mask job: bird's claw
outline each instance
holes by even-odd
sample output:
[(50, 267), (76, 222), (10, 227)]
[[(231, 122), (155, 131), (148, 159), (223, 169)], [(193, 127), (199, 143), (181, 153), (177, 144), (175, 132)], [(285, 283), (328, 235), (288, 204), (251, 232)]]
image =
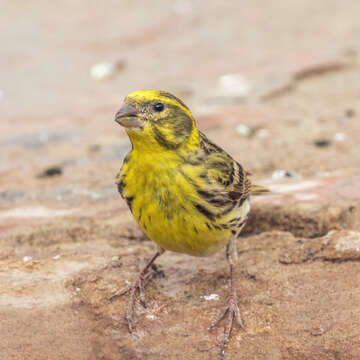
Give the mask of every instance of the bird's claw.
[(224, 337), (220, 344), (220, 353), (224, 355), (225, 353), (225, 348), (229, 341), (230, 336), (232, 329), (234, 319), (240, 328), (244, 328), (244, 325), (241, 316), (239, 308), (237, 302), (237, 298), (236, 294), (231, 294), (227, 300), (225, 308), (213, 322), (210, 327), (210, 330), (217, 326), (226, 316), (227, 318), (226, 324), (224, 328)]
[(146, 299), (144, 289), (150, 279), (154, 274), (150, 272), (145, 275), (140, 274), (136, 280), (125, 288), (118, 291), (113, 295), (111, 296), (109, 300), (112, 301), (116, 298), (129, 293), (129, 298), (125, 318), (127, 322), (128, 326), (129, 332), (132, 333), (134, 329), (134, 321), (135, 305), (137, 297), (137, 293), (138, 293), (140, 304), (145, 308), (147, 307), (146, 303)]

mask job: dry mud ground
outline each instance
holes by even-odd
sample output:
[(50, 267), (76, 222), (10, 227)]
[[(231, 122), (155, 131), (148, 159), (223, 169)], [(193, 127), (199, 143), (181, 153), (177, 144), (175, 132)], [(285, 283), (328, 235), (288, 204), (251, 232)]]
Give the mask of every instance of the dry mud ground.
[[(138, 307), (137, 330), (130, 336), (124, 320), (125, 298), (108, 301), (114, 293), (134, 277), (145, 259), (153, 254), (154, 246), (139, 230), (114, 186), (114, 177), (129, 146), (126, 136), (112, 120), (125, 94), (139, 88), (164, 88), (180, 96), (192, 108), (201, 129), (226, 149), (252, 173), (254, 180), (274, 190), (270, 196), (254, 198), (248, 225), (238, 242), (239, 252), (236, 280), (245, 329), (234, 329), (225, 357), (231, 359), (360, 359), (360, 151), (360, 94), (359, 23), (360, 3), (355, 1), (279, 1), (273, 2), (204, 2), (177, 1), (170, 5), (166, 1), (146, 2), (109, 1), (102, 5), (83, 1), (54, 3), (41, 1), (32, 4), (14, 1), (1, 4), (0, 111), (0, 359), (45, 359), (218, 359), (222, 328), (209, 332), (208, 327), (226, 298), (228, 269), (223, 253), (202, 259), (171, 253), (164, 254), (157, 263), (157, 273), (147, 288), (148, 308)], [(110, 77), (98, 80), (89, 75), (90, 66), (107, 61), (117, 65)]]

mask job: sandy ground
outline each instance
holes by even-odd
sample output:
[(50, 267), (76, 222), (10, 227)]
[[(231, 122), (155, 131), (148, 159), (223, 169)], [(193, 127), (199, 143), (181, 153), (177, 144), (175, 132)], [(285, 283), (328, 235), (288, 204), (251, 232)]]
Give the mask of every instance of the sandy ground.
[[(1, 3), (0, 112), (0, 358), (12, 360), (99, 359), (218, 359), (222, 327), (209, 332), (208, 327), (225, 301), (228, 291), (228, 270), (224, 253), (201, 259), (168, 252), (157, 261), (157, 272), (147, 288), (148, 306), (145, 310), (138, 303), (135, 334), (128, 334), (124, 317), (126, 302), (124, 298), (109, 299), (133, 278), (156, 247), (140, 231), (117, 192), (114, 178), (129, 147), (128, 138), (112, 119), (126, 93), (143, 88), (166, 89), (181, 97), (192, 109), (200, 128), (244, 165), (256, 181), (272, 189), (272, 195), (254, 198), (248, 224), (238, 242), (240, 260), (236, 270), (236, 282), (245, 329), (234, 329), (225, 359), (358, 359), (360, 355), (360, 169), (360, 121), (359, 3), (355, 1), (260, 1), (225, 2), (177, 1), (170, 3), (160, 0), (153, 2), (108, 1), (103, 5), (84, 1), (53, 3), (42, 1), (27, 4), (17, 1)], [(102, 78), (101, 71), (110, 71)]]

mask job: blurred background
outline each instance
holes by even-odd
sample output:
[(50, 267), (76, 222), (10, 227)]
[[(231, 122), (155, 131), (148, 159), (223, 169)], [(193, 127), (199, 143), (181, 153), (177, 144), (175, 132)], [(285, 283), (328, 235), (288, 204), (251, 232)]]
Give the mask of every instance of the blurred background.
[(184, 100), (191, 108), (201, 128), (206, 131), (257, 176), (268, 177), (276, 170), (295, 171), (300, 176), (315, 175), (320, 172), (337, 170), (340, 161), (346, 167), (359, 165), (360, 155), (351, 149), (357, 142), (353, 137), (355, 129), (359, 131), (355, 117), (360, 95), (360, 80), (357, 56), (359, 46), (360, 24), (357, 16), (359, 8), (356, 1), (255, 1), (235, 2), (178, 0), (170, 3), (157, 0), (153, 2), (143, 1), (108, 1), (100, 4), (94, 1), (63, 1), (55, 5), (48, 2), (2, 2), (1, 8), (0, 107), (1, 124), (0, 143), (2, 153), (0, 167), (1, 174), (0, 191), (25, 191), (29, 194), (30, 189), (53, 187), (53, 182), (46, 179), (48, 172), (56, 177), (57, 191), (73, 191), (58, 185), (73, 182), (84, 188), (92, 183), (111, 184), (129, 143), (113, 119), (125, 96), (135, 90), (151, 88), (168, 90)]
[[(73, 313), (73, 304), (67, 294), (82, 294), (82, 289), (89, 288), (82, 299), (83, 303), (93, 302), (103, 310), (108, 298), (120, 285), (119, 269), (132, 277), (139, 258), (149, 256), (152, 249), (138, 230), (114, 184), (114, 179), (130, 146), (125, 132), (113, 120), (127, 93), (141, 89), (160, 89), (169, 91), (180, 98), (191, 108), (200, 128), (214, 141), (222, 146), (252, 174), (254, 180), (269, 187), (278, 193), (261, 200), (254, 199), (254, 217), (249, 220), (248, 235), (269, 230), (286, 231), (268, 242), (288, 241), (290, 235), (311, 238), (324, 235), (333, 228), (359, 229), (354, 210), (359, 203), (360, 131), (360, 2), (353, 0), (199, 1), (182, 0), (50, 1), (2, 1), (0, 5), (0, 260), (7, 270), (1, 273), (0, 311), (8, 326), (0, 338), (0, 351), (7, 351), (2, 358), (26, 358), (18, 347), (17, 335), (30, 339), (30, 354), (43, 353), (46, 359), (61, 358), (91, 359), (86, 350), (100, 343), (96, 358), (111, 359), (104, 349), (108, 341), (133, 341), (120, 332), (99, 340), (101, 329), (94, 335), (78, 331), (78, 323), (89, 329), (96, 325)], [(302, 293), (291, 300), (295, 310), (276, 314), (289, 324), (280, 330), (285, 337), (302, 322), (293, 316), (302, 312), (302, 306), (326, 312), (320, 301), (332, 302), (320, 291), (318, 302), (296, 306), (297, 299), (307, 298), (305, 288)], [(167, 269), (175, 264), (186, 271), (178, 272), (178, 283), (172, 283), (173, 294), (186, 275), (195, 284), (200, 262), (171, 254)], [(335, 348), (349, 332), (336, 326), (349, 320), (338, 313), (328, 340)], [(304, 340), (303, 359), (315, 353), (310, 342), (322, 341), (320, 337)], [(103, 282), (99, 288), (85, 276), (74, 276), (82, 268)], [(136, 254), (120, 266), (116, 259), (123, 254)], [(264, 339), (252, 356), (260, 360), (261, 347), (268, 349)], [(355, 272), (349, 262), (343, 270), (350, 280)], [(176, 338), (179, 343), (179, 354), (192, 349)], [(49, 312), (40, 306), (55, 305), (63, 309)], [(270, 250), (264, 258), (258, 257), (257, 264), (271, 260)], [(340, 343), (351, 352), (353, 339)], [(113, 264), (100, 276), (96, 268)], [(271, 286), (272, 273), (267, 281), (263, 273), (263, 286)], [(23, 309), (33, 309), (42, 321), (37, 323), (33, 312)], [(351, 311), (351, 300), (341, 307)], [(152, 336), (162, 336), (158, 326)], [(263, 291), (250, 284), (249, 291)], [(334, 286), (334, 276), (325, 287)], [(153, 345), (144, 341), (144, 349)], [(317, 358), (325, 358), (320, 351)]]

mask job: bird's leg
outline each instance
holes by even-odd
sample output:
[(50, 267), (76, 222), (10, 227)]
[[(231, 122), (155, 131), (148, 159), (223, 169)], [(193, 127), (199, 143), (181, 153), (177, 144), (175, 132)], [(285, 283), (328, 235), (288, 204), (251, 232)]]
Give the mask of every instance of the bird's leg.
[(116, 297), (129, 293), (129, 297), (127, 307), (125, 318), (127, 320), (129, 332), (132, 333), (134, 328), (133, 325), (133, 321), (135, 311), (136, 295), (138, 292), (141, 304), (146, 308), (146, 300), (145, 296), (144, 289), (150, 279), (153, 275), (153, 273), (149, 271), (154, 262), (159, 256), (163, 254), (165, 250), (160, 248), (154, 255), (147, 263), (145, 267), (142, 269), (137, 278), (137, 279), (124, 289), (117, 292), (110, 298), (110, 302)]
[(221, 353), (224, 353), (224, 347), (228, 344), (234, 320), (235, 320), (239, 327), (243, 328), (244, 326), (241, 317), (239, 308), (237, 302), (237, 295), (235, 286), (234, 281), (234, 268), (237, 262), (238, 258), (237, 248), (236, 243), (236, 236), (229, 241), (226, 250), (226, 254), (230, 267), (230, 278), (229, 280), (230, 292), (229, 296), (226, 301), (226, 305), (224, 310), (220, 314), (217, 319), (213, 322), (210, 328), (211, 329), (218, 325), (221, 320), (227, 317), (226, 324), (224, 330), (224, 338), (220, 346), (221, 348)]

